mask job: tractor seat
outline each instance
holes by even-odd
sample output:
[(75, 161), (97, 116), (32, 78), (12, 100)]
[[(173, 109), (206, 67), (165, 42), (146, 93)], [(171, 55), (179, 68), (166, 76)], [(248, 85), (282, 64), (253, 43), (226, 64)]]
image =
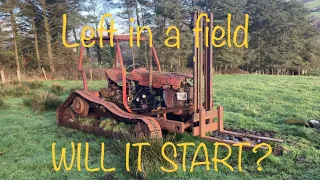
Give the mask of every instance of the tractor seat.
[(109, 79), (118, 84), (118, 85), (122, 85), (122, 73), (120, 69), (107, 69), (105, 72), (106, 77), (107, 81)]

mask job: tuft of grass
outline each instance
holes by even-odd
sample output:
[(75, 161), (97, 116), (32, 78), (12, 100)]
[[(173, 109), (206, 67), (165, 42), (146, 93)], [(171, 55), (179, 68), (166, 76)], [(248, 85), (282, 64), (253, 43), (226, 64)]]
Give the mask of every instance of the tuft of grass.
[(108, 131), (112, 131), (114, 127), (117, 123), (117, 121), (110, 119), (105, 119), (107, 120), (103, 120), (101, 121), (99, 126), (101, 126), (99, 127), (104, 129), (102, 130)]
[[(124, 122), (118, 122), (113, 119), (105, 119), (100, 122), (100, 127), (107, 131), (111, 131), (118, 132), (124, 134), (128, 134), (122, 139), (116, 141), (113, 145), (112, 151), (120, 157), (126, 157), (126, 152), (125, 147), (127, 143), (132, 143), (130, 144), (145, 142), (149, 142), (151, 146), (144, 146), (142, 151), (141, 162), (141, 171), (139, 171), (137, 167), (138, 159), (137, 155), (138, 153), (138, 148), (131, 148), (129, 157), (130, 161), (130, 174), (139, 179), (149, 179), (151, 175), (157, 173), (158, 167), (163, 166), (168, 168), (172, 168), (168, 162), (162, 158), (161, 153), (162, 147), (165, 142), (170, 142), (174, 141), (175, 136), (167, 136), (163, 139), (159, 140), (150, 139), (150, 137), (143, 137), (137, 138), (128, 132), (133, 132), (133, 125), (122, 123)], [(169, 147), (165, 149), (166, 155), (170, 158), (174, 157), (173, 149)]]
[[(142, 150), (141, 157), (141, 171), (139, 171), (137, 166), (138, 160), (137, 153), (138, 155), (138, 148), (130, 148), (130, 152), (129, 156), (130, 162), (129, 161), (130, 172), (135, 178), (142, 179), (149, 179), (151, 175), (158, 172), (158, 168), (162, 166), (168, 168), (172, 168), (170, 164), (161, 156), (162, 145), (166, 142), (172, 142), (174, 137), (167, 136), (169, 137), (159, 140), (153, 140), (147, 137), (145, 138), (138, 138), (138, 139), (133, 136), (128, 136), (123, 140), (115, 142), (112, 151), (116, 154), (121, 157), (125, 157), (126, 153), (125, 149), (126, 143), (132, 143), (130, 144), (145, 142), (149, 142), (151, 146), (144, 146)], [(174, 155), (173, 149), (169, 147), (165, 148), (165, 152), (168, 158), (173, 159)]]
[(130, 128), (131, 126), (126, 124), (122, 122), (118, 123), (113, 129), (113, 131), (121, 133), (129, 133)]
[(101, 121), (99, 126), (101, 126), (99, 127), (104, 129), (102, 130), (108, 131), (112, 131), (125, 134), (130, 132), (132, 127), (131, 125), (123, 123), (124, 122), (118, 122), (115, 120), (111, 119), (108, 119)]
[(92, 126), (95, 124), (96, 120), (91, 118), (79, 118), (76, 120), (80, 123), (79, 124), (83, 125)]
[(64, 87), (58, 84), (53, 84), (55, 85), (52, 85), (50, 92), (58, 96), (62, 95), (64, 92)]
[(29, 107), (35, 111), (39, 112), (55, 110), (64, 102), (58, 98), (56, 95), (49, 93), (39, 93), (32, 96), (33, 97), (24, 100), (23, 102), (26, 107)]
[(38, 89), (43, 87), (44, 85), (42, 82), (38, 81), (31, 81), (29, 82), (23, 82), (22, 84), (25, 86), (29, 87), (31, 89)]
[(243, 109), (244, 115), (250, 116), (256, 118), (256, 117), (260, 117), (260, 111), (259, 107), (256, 107), (252, 105), (248, 104), (247, 103), (244, 107), (244, 111)]
[(26, 95), (30, 93), (30, 88), (21, 84), (9, 83), (0, 86), (0, 96), (18, 97), (20, 97)]
[(45, 112), (46, 111), (51, 111), (51, 110), (55, 111), (63, 102), (63, 101), (59, 99), (55, 96), (49, 96), (45, 98), (43, 104)]
[(9, 107), (8, 106), (4, 101), (5, 100), (0, 99), (0, 109), (4, 109)]
[(11, 81), (9, 84), (13, 85), (17, 85), (21, 83), (17, 80), (13, 80), (15, 81)]
[(72, 93), (78, 90), (80, 90), (84, 88), (82, 87), (78, 86), (80, 87), (74, 87), (69, 90), (70, 93)]

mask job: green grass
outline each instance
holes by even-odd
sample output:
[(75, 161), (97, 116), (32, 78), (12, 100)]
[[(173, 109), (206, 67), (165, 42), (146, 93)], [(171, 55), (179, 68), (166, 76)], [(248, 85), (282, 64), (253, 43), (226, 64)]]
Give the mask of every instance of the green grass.
[(56, 95), (58, 95), (58, 96), (63, 94), (64, 92), (64, 87), (58, 84), (53, 84), (55, 85), (52, 85), (50, 92)]
[(56, 110), (63, 102), (63, 100), (59, 99), (55, 94), (47, 93), (48, 92), (42, 93), (44, 92), (38, 92), (31, 96), (30, 98), (24, 99), (23, 104), (27, 107), (33, 108), (32, 109), (33, 111), (38, 112), (48, 111), (52, 110)]
[(311, 12), (310, 15), (311, 16), (317, 17), (320, 18), (320, 12)]
[[(315, 0), (305, 3), (305, 7), (311, 10), (316, 8), (319, 7), (320, 7), (320, 0)], [(317, 12), (312, 12), (311, 11), (310, 16), (314, 16), (315, 17), (320, 18), (320, 13), (319, 11)]]
[[(225, 112), (225, 127), (230, 128), (256, 130), (260, 131), (269, 130), (277, 132), (277, 137), (287, 140), (282, 144), (288, 151), (282, 156), (277, 157), (272, 155), (260, 163), (264, 169), (261, 173), (257, 171), (256, 162), (264, 153), (255, 154), (249, 151), (243, 153), (243, 173), (237, 172), (237, 160), (238, 152), (236, 148), (228, 161), (235, 169), (234, 173), (219, 164), (219, 171), (215, 172), (210, 165), (210, 171), (206, 171), (204, 166), (196, 167), (193, 173), (183, 172), (180, 166), (178, 171), (170, 174), (162, 172), (157, 162), (149, 161), (147, 174), (142, 176), (138, 174), (126, 172), (124, 151), (126, 142), (113, 139), (107, 139), (67, 128), (55, 126), (55, 111), (35, 112), (29, 107), (24, 105), (24, 101), (34, 96), (35, 92), (49, 93), (53, 85), (58, 84), (65, 88), (62, 94), (57, 97), (61, 100), (67, 99), (70, 89), (76, 89), (81, 86), (81, 81), (48, 81), (41, 85), (31, 85), (28, 89), (18, 86), (22, 90), (27, 90), (28, 93), (14, 92), (7, 96), (1, 96), (2, 101), (9, 106), (4, 109), (0, 107), (0, 179), (106, 179), (112, 177), (120, 179), (126, 179), (146, 176), (150, 179), (247, 179), (319, 179), (320, 165), (320, 134), (313, 129), (284, 124), (284, 120), (288, 119), (303, 120), (320, 119), (320, 77), (314, 77), (239, 75), (219, 75), (214, 77), (214, 93), (215, 105), (223, 105)], [(76, 161), (72, 171), (54, 172), (51, 157), (51, 146), (52, 142), (57, 142), (57, 157), (60, 157), (61, 147), (67, 147), (67, 154), (71, 151), (71, 142), (82, 142), (82, 171), (78, 172), (76, 168)], [(112, 173), (104, 173), (100, 171), (95, 173), (86, 172), (84, 168), (84, 143), (88, 141), (90, 145), (89, 160), (89, 167), (100, 167), (100, 144), (104, 141), (106, 148), (105, 167), (115, 167), (116, 171)], [(188, 142), (193, 142), (198, 145), (202, 140), (186, 134), (170, 135), (165, 136), (164, 141), (171, 140), (175, 143)], [(196, 147), (192, 147), (188, 149), (187, 160), (187, 170), (189, 170)], [(105, 86), (105, 81), (97, 81), (89, 84), (94, 90)], [(212, 143), (206, 142), (208, 148), (209, 158), (212, 159), (214, 151)], [(159, 147), (145, 153), (156, 152), (154, 157), (161, 155)], [(180, 164), (182, 150), (177, 147), (179, 156), (177, 162)], [(203, 152), (199, 154), (200, 160), (204, 158)], [(40, 87), (34, 90), (30, 87)], [(223, 149), (221, 154), (226, 153)]]
[(4, 109), (8, 106), (7, 105), (1, 98), (0, 101), (0, 108), (2, 108)]

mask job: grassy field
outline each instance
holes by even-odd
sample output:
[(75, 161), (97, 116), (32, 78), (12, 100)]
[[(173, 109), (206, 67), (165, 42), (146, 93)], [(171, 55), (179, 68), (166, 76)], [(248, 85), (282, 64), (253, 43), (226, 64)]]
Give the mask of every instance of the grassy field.
[(320, 12), (311, 12), (310, 15), (316, 17), (320, 17)]
[[(305, 3), (305, 7), (307, 7), (309, 9), (313, 9), (319, 7), (320, 7), (320, 0), (315, 0)], [(310, 16), (314, 16), (315, 17), (320, 18), (320, 13), (319, 11), (317, 12), (312, 12), (311, 11)]]
[(320, 0), (315, 0), (305, 3), (305, 5), (306, 7), (311, 9), (314, 8), (319, 7), (320, 5)]
[[(176, 173), (165, 173), (160, 170), (159, 164), (149, 164), (144, 175), (125, 172), (125, 158), (120, 149), (125, 149), (125, 143), (115, 139), (106, 139), (78, 131), (56, 126), (55, 121), (55, 111), (46, 106), (38, 108), (44, 104), (39, 104), (32, 109), (27, 105), (35, 101), (39, 94), (51, 93), (58, 95), (58, 99), (52, 98), (56, 104), (67, 97), (71, 89), (81, 87), (81, 81), (52, 81), (37, 83), (25, 83), (21, 85), (9, 85), (18, 86), (18, 90), (14, 90), (7, 87), (0, 87), (0, 179), (131, 179), (144, 177), (150, 179), (253, 179), (320, 179), (320, 134), (313, 129), (304, 127), (284, 124), (285, 119), (302, 120), (320, 119), (320, 77), (304, 77), (248, 75), (219, 75), (214, 77), (214, 96), (216, 105), (223, 105), (225, 110), (225, 124), (227, 128), (278, 132), (276, 137), (286, 140), (282, 145), (286, 150), (283, 156), (275, 156), (271, 155), (261, 162), (264, 171), (258, 172), (256, 162), (264, 153), (255, 154), (249, 151), (243, 153), (243, 172), (239, 172), (237, 168), (238, 152), (235, 148), (228, 162), (236, 169), (232, 172), (219, 163), (219, 172), (214, 171), (211, 163), (210, 171), (206, 171), (205, 166), (197, 166), (192, 174), (189, 171), (195, 148), (188, 149), (187, 160), (187, 172), (183, 172), (181, 165)], [(67, 147), (67, 154), (71, 151), (70, 142), (81, 143), (89, 142), (90, 146), (89, 161), (89, 167), (100, 167), (100, 145), (102, 141), (106, 144), (105, 167), (115, 167), (117, 171), (110, 173), (98, 172), (92, 173), (85, 171), (82, 161), (82, 171), (78, 172), (75, 165), (71, 171), (54, 172), (52, 164), (51, 147), (52, 142), (57, 142), (57, 152), (61, 152), (61, 147)], [(191, 142), (198, 144), (203, 141), (187, 134), (181, 135), (167, 134), (164, 141), (172, 140), (174, 143)], [(93, 89), (97, 89), (106, 85), (104, 81), (98, 81), (90, 84)], [(204, 142), (207, 144), (209, 156), (211, 161), (214, 151), (212, 142)], [(175, 160), (180, 164), (182, 150), (177, 147), (179, 156)], [(161, 149), (154, 148), (155, 156), (161, 156)], [(199, 160), (204, 160), (204, 155), (201, 151)], [(225, 150), (221, 150), (219, 154), (223, 157)], [(51, 96), (41, 95), (45, 99)], [(45, 104), (46, 100), (40, 101)], [(146, 163), (147, 159), (141, 163)], [(27, 93), (18, 93), (22, 91)]]

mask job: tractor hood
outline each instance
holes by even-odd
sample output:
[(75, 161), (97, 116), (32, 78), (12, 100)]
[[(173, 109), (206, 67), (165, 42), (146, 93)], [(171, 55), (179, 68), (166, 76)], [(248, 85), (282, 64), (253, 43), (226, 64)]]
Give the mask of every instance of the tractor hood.
[[(152, 81), (152, 85), (154, 88), (158, 88), (165, 89), (172, 87), (172, 88), (177, 90), (177, 89), (181, 88), (181, 86), (185, 84), (190, 84), (192, 87), (192, 75), (188, 74), (172, 72), (165, 72), (153, 71), (152, 75), (153, 77)], [(132, 72), (128, 74), (127, 79), (130, 80), (137, 81), (139, 85), (144, 86), (149, 86), (149, 71), (144, 68), (139, 68), (132, 71)]]

